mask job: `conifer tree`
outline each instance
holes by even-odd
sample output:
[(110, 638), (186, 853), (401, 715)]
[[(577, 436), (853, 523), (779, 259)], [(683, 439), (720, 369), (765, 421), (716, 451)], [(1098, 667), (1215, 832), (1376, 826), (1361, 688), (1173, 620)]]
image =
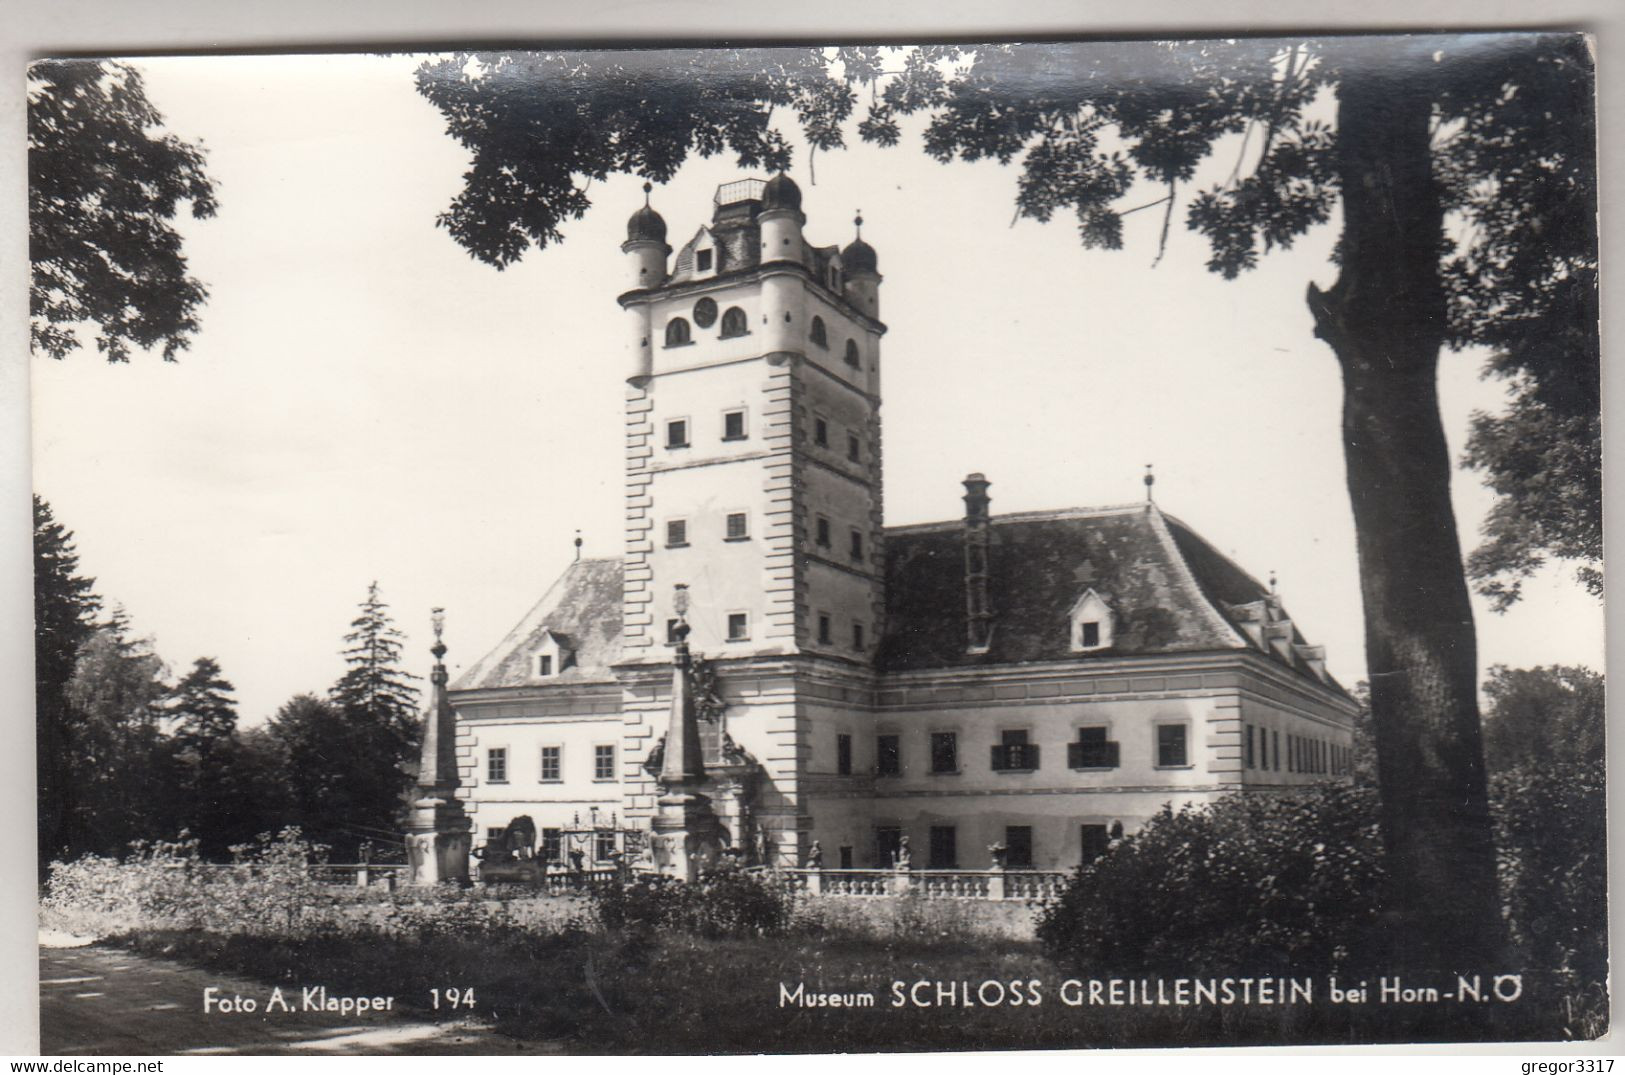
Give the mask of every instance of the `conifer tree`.
[(171, 812), (177, 825), (196, 835), (206, 856), (219, 857), (235, 840), (233, 819), (243, 804), (246, 789), (241, 787), (235, 737), (238, 716), (233, 684), (224, 678), (219, 665), (213, 658), (200, 657), (172, 691), (167, 714), (173, 726), (169, 745), (177, 776)]
[(410, 736), (416, 730), (418, 691), (411, 681), (418, 678), (399, 667), (403, 636), (395, 627), (381, 596), (378, 583), (373, 581), (348, 634), (343, 655), (349, 669), (331, 691), (331, 699), (353, 719), (362, 719), (383, 729)]
[(79, 563), (72, 533), (56, 521), (48, 503), (37, 495), (33, 498), (34, 527), (35, 671), (38, 830), (40, 864), (67, 850), (66, 819), (75, 812), (76, 786), (73, 769), (69, 711), (66, 690), (79, 650), (94, 632), (100, 601), (93, 590), (94, 579), (78, 575)]

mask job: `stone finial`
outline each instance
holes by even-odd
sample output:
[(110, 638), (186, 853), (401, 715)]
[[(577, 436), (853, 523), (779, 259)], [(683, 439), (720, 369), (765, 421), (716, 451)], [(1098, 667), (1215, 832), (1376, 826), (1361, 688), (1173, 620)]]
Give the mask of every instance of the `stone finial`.
[(1154, 502), (1153, 488), (1155, 483), (1155, 476), (1153, 470), (1154, 464), (1145, 464), (1146, 471), (1143, 481), (1146, 488), (1146, 500), (1148, 504)]
[(431, 651), (438, 661), (442, 659), (447, 650), (443, 640), (443, 634), (445, 623), (445, 611), (443, 607), (434, 607), (431, 611), (431, 623), (435, 640)]

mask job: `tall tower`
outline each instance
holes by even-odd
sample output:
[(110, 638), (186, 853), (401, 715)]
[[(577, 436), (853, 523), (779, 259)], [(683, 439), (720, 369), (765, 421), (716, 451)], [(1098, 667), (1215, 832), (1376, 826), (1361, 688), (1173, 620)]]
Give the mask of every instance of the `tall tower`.
[[(740, 797), (762, 813), (750, 822), (778, 842), (780, 860), (791, 860), (806, 841), (802, 782), (810, 726), (823, 718), (803, 686), (810, 676), (865, 677), (871, 669), (885, 609), (881, 465), (879, 276), (875, 250), (858, 237), (846, 246), (814, 246), (805, 239), (801, 192), (790, 178), (733, 181), (717, 188), (709, 223), (698, 226), (669, 264), (665, 221), (648, 204), (629, 220), (626, 255), (628, 290), (618, 298), (628, 317), (625, 597), (622, 658), (628, 815), (636, 817), (653, 808), (653, 790), (637, 756), (652, 747), (662, 723), (664, 676), (680, 615), (672, 604), (679, 585), (691, 595), (686, 624), (693, 653), (717, 666), (726, 697), (724, 736), (759, 762), (768, 786)], [(718, 804), (726, 825), (746, 822), (723, 795)]]
[(629, 290), (619, 297), (628, 318), (626, 617), (624, 647), (628, 660), (666, 661), (673, 586), (686, 583), (693, 597), (691, 645), (709, 658), (810, 653), (864, 665), (871, 661), (883, 609), (879, 379), (878, 259), (872, 247), (857, 237), (846, 248), (813, 246), (804, 240), (800, 190), (782, 174), (770, 180), (744, 179), (718, 187), (710, 223), (698, 227), (667, 270), (666, 223), (647, 205), (630, 219), (626, 244)]

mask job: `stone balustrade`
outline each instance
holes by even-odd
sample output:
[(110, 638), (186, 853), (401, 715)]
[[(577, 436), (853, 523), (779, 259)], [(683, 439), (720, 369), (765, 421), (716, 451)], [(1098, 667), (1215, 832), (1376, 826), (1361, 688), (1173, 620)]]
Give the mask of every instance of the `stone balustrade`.
[(927, 899), (1042, 901), (1058, 896), (1069, 876), (1063, 872), (1016, 870), (952, 870), (822, 869), (788, 868), (777, 871), (788, 888), (817, 895), (873, 897), (890, 897), (912, 895)]

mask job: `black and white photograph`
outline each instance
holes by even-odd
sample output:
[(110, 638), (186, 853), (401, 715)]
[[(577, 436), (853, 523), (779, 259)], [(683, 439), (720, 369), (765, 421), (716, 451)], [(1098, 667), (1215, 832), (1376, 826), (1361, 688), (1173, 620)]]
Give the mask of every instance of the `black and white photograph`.
[(26, 99), (40, 1053), (46, 1056), (803, 1054), (1595, 1041), (1609, 1032), (1596, 41), (1581, 29), (854, 42), (560, 44), (42, 56), (28, 66)]

